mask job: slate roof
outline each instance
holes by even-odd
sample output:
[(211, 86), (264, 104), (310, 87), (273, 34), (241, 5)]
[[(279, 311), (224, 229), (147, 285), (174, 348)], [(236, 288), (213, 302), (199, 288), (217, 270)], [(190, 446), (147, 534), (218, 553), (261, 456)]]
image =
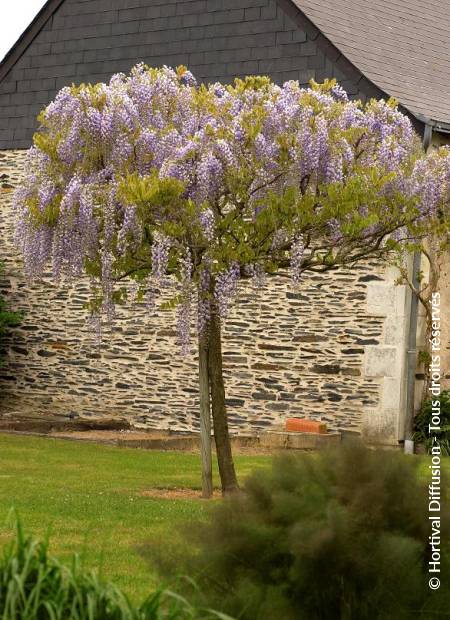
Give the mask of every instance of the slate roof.
[(16, 42), (1, 60), (0, 65), (0, 82), (6, 76), (15, 63), (26, 50), (39, 32), (43, 29), (49, 19), (65, 0), (47, 0), (21, 35)]
[(320, 81), (327, 77), (336, 77), (353, 98), (394, 96), (399, 100), (402, 110), (410, 114), (417, 129), (422, 132), (424, 122), (431, 120), (437, 129), (450, 132), (450, 0), (371, 0), (166, 0), (68, 0), (49, 0), (0, 64), (0, 148), (26, 147), (34, 130), (37, 111), (65, 84), (80, 81), (104, 81), (114, 71), (127, 71), (136, 59), (163, 64), (188, 64), (200, 79), (228, 81), (234, 76), (255, 73), (267, 74), (280, 83), (288, 79), (298, 79), (304, 85), (312, 77)]
[(401, 104), (415, 115), (439, 122), (450, 123), (450, 0), (292, 0), (296, 5), (345, 56), (371, 81), (386, 93), (398, 99)]

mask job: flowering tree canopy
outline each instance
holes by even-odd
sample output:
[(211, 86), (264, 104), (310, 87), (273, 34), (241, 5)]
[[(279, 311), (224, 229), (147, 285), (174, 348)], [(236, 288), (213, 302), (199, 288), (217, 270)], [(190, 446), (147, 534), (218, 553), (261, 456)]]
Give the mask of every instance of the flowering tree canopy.
[(128, 76), (116, 74), (109, 83), (64, 88), (40, 116), (41, 128), (28, 155), (27, 175), (16, 196), (19, 217), (17, 236), (24, 252), (26, 273), (38, 277), (52, 258), (54, 276), (77, 277), (84, 271), (93, 277), (93, 308), (112, 315), (114, 303), (123, 300), (127, 289), (119, 284), (126, 275), (135, 280), (137, 293), (151, 307), (168, 274), (175, 274), (179, 339), (185, 352), (188, 348), (191, 311), (198, 294), (198, 329), (206, 325), (213, 297), (221, 317), (226, 316), (240, 274), (262, 279), (265, 273), (289, 266), (295, 284), (304, 269), (321, 270), (367, 257), (377, 257), (394, 243), (392, 237), (418, 237), (424, 219), (436, 213), (441, 197), (441, 186), (434, 175), (427, 176), (427, 161), (419, 158), (418, 142), (408, 119), (391, 102), (373, 101), (364, 106), (348, 99), (344, 91), (332, 81), (303, 90), (294, 80), (278, 87), (265, 78), (248, 78), (227, 87), (220, 84), (198, 87), (191, 73), (184, 68), (155, 70), (138, 64)]
[[(305, 269), (322, 271), (366, 258), (380, 258), (401, 243), (420, 239), (438, 215), (448, 187), (449, 156), (447, 151), (425, 160), (409, 119), (398, 111), (394, 102), (371, 101), (364, 105), (350, 100), (333, 80), (303, 90), (295, 80), (278, 87), (265, 77), (249, 77), (226, 87), (222, 84), (198, 85), (186, 67), (153, 69), (140, 64), (128, 75), (114, 74), (109, 84), (72, 86), (62, 89), (39, 117), (41, 125), (28, 156), (25, 179), (15, 196), (18, 212), (17, 239), (23, 249), (27, 275), (40, 276), (51, 258), (54, 276), (74, 278), (85, 272), (92, 277), (92, 312), (113, 317), (114, 304), (125, 300), (131, 289), (123, 284), (131, 278), (133, 295), (152, 309), (161, 290), (172, 285), (180, 343), (184, 352), (189, 351), (190, 329), (195, 317), (200, 337), (215, 326), (220, 341), (220, 320), (226, 317), (240, 277), (253, 277), (259, 284), (267, 273), (288, 269), (296, 285)], [(221, 379), (220, 345), (211, 356), (210, 375)], [(225, 413), (223, 386), (212, 396), (213, 422), (215, 398), (221, 400), (221, 420)], [(219, 434), (228, 430), (215, 425), (216, 445)]]

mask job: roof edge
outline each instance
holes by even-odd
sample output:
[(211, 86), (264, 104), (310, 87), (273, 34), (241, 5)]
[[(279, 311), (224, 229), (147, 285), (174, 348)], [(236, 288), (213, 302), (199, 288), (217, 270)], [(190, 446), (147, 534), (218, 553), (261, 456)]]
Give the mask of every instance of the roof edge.
[(47, 0), (47, 1), (7, 53), (0, 64), (0, 83), (11, 70), (48, 21), (65, 0)]
[[(372, 88), (376, 90), (381, 97), (387, 99), (392, 96), (383, 89), (370, 78), (341, 51), (327, 36), (306, 14), (301, 7), (297, 4), (295, 0), (277, 0), (278, 4), (284, 7), (284, 10), (290, 14), (292, 18), (303, 25), (307, 24), (311, 28), (318, 33), (315, 37), (319, 36), (322, 42), (321, 46), (325, 54), (327, 50), (333, 50), (338, 53), (340, 58), (344, 59), (347, 66), (361, 75), (361, 79), (365, 80)], [(426, 119), (423, 115), (414, 112), (408, 108), (403, 104), (399, 103), (400, 110), (408, 116), (419, 133), (422, 133), (425, 125), (431, 123), (430, 119)], [(436, 121), (432, 121), (436, 126), (436, 131), (438, 126), (442, 127), (446, 125), (444, 122)], [(448, 131), (445, 129), (439, 129), (439, 131)]]
[(420, 113), (416, 112), (416, 113), (411, 112), (417, 119), (425, 125), (429, 125), (434, 131), (441, 133), (450, 133), (450, 123), (449, 123), (431, 118), (429, 118)]
[(297, 3), (295, 0), (276, 0), (277, 4), (300, 26), (306, 29), (313, 39), (318, 39), (319, 46), (325, 54), (331, 51), (339, 55), (333, 61), (343, 58), (347, 68), (357, 72), (361, 76), (360, 79), (364, 78), (376, 91), (384, 97), (389, 97), (391, 96), (387, 93), (374, 82), (356, 65), (350, 60), (347, 57), (330, 39), (312, 20)]

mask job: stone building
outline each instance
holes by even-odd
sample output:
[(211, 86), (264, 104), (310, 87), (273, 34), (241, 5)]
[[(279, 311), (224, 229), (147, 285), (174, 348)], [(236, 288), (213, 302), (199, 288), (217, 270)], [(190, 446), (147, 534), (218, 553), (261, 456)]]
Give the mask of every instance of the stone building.
[[(25, 149), (30, 146), (37, 115), (61, 87), (73, 83), (107, 81), (114, 72), (126, 72), (140, 60), (152, 66), (185, 64), (200, 80), (229, 82), (236, 76), (265, 73), (280, 83), (293, 78), (305, 84), (334, 76), (352, 97), (363, 99), (395, 96), (421, 136), (434, 143), (446, 143), (450, 134), (450, 16), (440, 2), (430, 1), (425, 12), (419, 0), (336, 0), (332, 3), (313, 0), (49, 0), (0, 64), (0, 256), (7, 269), (1, 287), (15, 306), (25, 311), (25, 322), (8, 338), (8, 361), (0, 376), (0, 416), (40, 415), (49, 418), (118, 417), (143, 428), (197, 429), (196, 359), (184, 360), (178, 356), (170, 314), (149, 320), (142, 308), (122, 310), (109, 337), (99, 350), (93, 346), (84, 323), (87, 286), (83, 281), (67, 291), (47, 282), (30, 286), (23, 280), (19, 256), (13, 244), (14, 213), (11, 199), (13, 187), (20, 179)], [(237, 307), (225, 326), (224, 345), (230, 424), (233, 432), (251, 431), (279, 423), (290, 414), (324, 419), (332, 428), (364, 434), (371, 439), (393, 444), (404, 439), (408, 384), (408, 335), (422, 332), (411, 320), (411, 294), (404, 286), (395, 286), (396, 273), (367, 263), (353, 270), (305, 277), (301, 291), (293, 291), (283, 279), (273, 278), (263, 295), (243, 286)], [(444, 325), (443, 370), (449, 380), (449, 324)], [(444, 303), (450, 306), (447, 262), (440, 285)]]

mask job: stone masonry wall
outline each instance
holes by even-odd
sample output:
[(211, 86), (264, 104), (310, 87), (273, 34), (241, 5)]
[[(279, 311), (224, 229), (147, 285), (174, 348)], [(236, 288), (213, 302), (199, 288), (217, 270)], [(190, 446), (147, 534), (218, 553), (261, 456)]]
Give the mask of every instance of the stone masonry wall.
[[(256, 294), (249, 285), (242, 287), (237, 304), (225, 326), (223, 351), (230, 422), (233, 432), (248, 432), (278, 424), (290, 415), (319, 417), (333, 428), (361, 431), (368, 423), (367, 416), (384, 408), (378, 394), (383, 393), (385, 366), (403, 355), (403, 346), (395, 332), (395, 313), (388, 287), (378, 267), (365, 264), (351, 271), (341, 271), (326, 275), (313, 274), (305, 278), (299, 291), (294, 291), (287, 278), (273, 277), (265, 290)], [(12, 190), (20, 178), (24, 151), (2, 151), (0, 155), (0, 258), (6, 266), (0, 289), (14, 308), (26, 311), (23, 323), (7, 339), (7, 364), (0, 372), (0, 415), (35, 415), (97, 418), (106, 417), (125, 418), (138, 427), (180, 430), (198, 429), (197, 364), (195, 356), (184, 359), (179, 354), (174, 331), (173, 312), (164, 312), (157, 318), (148, 318), (144, 308), (119, 309), (116, 324), (99, 349), (93, 342), (85, 323), (86, 314), (83, 305), (87, 298), (87, 281), (76, 282), (69, 290), (56, 287), (47, 276), (43, 283), (30, 285), (23, 279), (19, 255), (13, 244), (13, 225)], [(396, 378), (390, 371), (392, 387), (395, 392)], [(385, 296), (377, 303), (379, 293)]]

